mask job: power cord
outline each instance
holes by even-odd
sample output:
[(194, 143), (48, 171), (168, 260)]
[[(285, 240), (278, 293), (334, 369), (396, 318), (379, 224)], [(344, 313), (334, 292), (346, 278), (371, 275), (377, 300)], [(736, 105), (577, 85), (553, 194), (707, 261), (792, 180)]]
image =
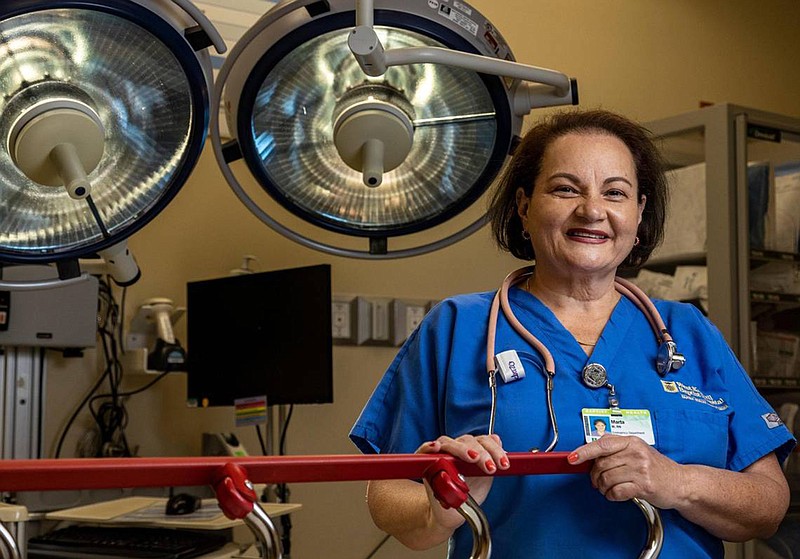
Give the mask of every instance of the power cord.
[[(131, 450), (125, 431), (128, 424), (128, 414), (125, 405), (125, 399), (145, 391), (161, 380), (174, 369), (168, 364), (163, 372), (146, 384), (134, 390), (122, 392), (120, 388), (124, 371), (119, 357), (124, 350), (122, 345), (124, 314), (124, 304), (128, 288), (122, 288), (122, 305), (118, 304), (109, 277), (99, 277), (98, 315), (98, 335), (104, 363), (104, 370), (88, 392), (72, 413), (60, 435), (55, 453), (56, 458), (60, 457), (65, 439), (82, 409), (87, 406), (96, 424), (98, 433), (96, 445), (83, 438), (80, 443), (84, 453), (93, 447), (93, 455), (97, 457), (129, 457), (136, 454)], [(108, 382), (108, 392), (97, 394), (104, 381)]]
[(377, 545), (366, 557), (365, 559), (372, 559), (376, 554), (390, 538), (391, 536), (387, 534)]
[[(57, 444), (54, 456), (59, 459), (67, 435), (73, 426), (82, 409), (89, 403), (104, 381), (108, 381), (111, 389), (114, 394), (122, 373), (122, 367), (117, 356), (117, 336), (121, 337), (121, 331), (120, 308), (116, 301), (108, 278), (99, 277), (99, 282), (97, 323), (105, 364), (103, 371), (68, 419), (62, 431)], [(123, 287), (123, 301), (126, 291)]]

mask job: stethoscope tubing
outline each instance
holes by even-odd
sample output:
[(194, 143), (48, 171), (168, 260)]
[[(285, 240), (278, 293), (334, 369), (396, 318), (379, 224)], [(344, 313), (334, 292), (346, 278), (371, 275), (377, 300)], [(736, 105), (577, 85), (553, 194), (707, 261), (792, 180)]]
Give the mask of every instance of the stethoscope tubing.
[[(531, 266), (516, 270), (507, 275), (500, 288), (495, 294), (490, 309), (487, 337), (486, 365), (491, 393), (491, 405), (488, 431), (489, 435), (494, 434), (497, 408), (497, 398), (495, 349), (497, 326), (500, 310), (514, 330), (540, 354), (543, 360), (546, 377), (546, 399), (549, 418), (553, 433), (552, 440), (543, 452), (551, 452), (559, 441), (559, 430), (552, 398), (554, 379), (556, 372), (555, 361), (549, 349), (537, 338), (516, 318), (508, 298), (508, 292), (510, 287), (531, 277), (535, 268)], [(660, 314), (653, 303), (642, 290), (632, 283), (620, 277), (615, 277), (614, 284), (617, 291), (630, 300), (642, 311), (652, 328), (658, 343), (674, 342)], [(660, 553), (663, 544), (664, 534), (663, 526), (658, 510), (643, 499), (633, 498), (634, 502), (645, 516), (648, 526), (647, 541), (638, 559), (655, 559)]]
[[(497, 406), (497, 396), (495, 350), (497, 326), (501, 308), (505, 318), (514, 330), (532, 347), (540, 354), (544, 362), (544, 370), (547, 378), (546, 391), (549, 418), (553, 429), (553, 438), (545, 451), (550, 451), (555, 448), (559, 435), (555, 412), (552, 402), (553, 383), (556, 372), (555, 362), (550, 350), (518, 320), (511, 307), (508, 296), (509, 288), (531, 277), (535, 268), (530, 266), (515, 270), (508, 274), (495, 294), (490, 309), (486, 345), (486, 368), (492, 395), (488, 433), (494, 435)], [(668, 331), (662, 317), (651, 300), (638, 286), (623, 278), (615, 277), (614, 282), (615, 289), (639, 308), (649, 322), (659, 344), (670, 342), (675, 343)]]

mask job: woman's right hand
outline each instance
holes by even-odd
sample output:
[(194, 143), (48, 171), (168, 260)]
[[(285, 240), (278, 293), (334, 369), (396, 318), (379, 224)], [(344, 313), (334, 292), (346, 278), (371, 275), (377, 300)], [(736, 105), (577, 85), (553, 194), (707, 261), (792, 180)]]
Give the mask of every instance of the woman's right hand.
[[(434, 441), (426, 442), (417, 449), (416, 453), (423, 454), (447, 453), (466, 462), (477, 464), (481, 470), (491, 475), (465, 478), (471, 496), (479, 505), (483, 502), (488, 494), (493, 481), (492, 475), (499, 469), (504, 470), (509, 468), (509, 459), (502, 446), (502, 442), (498, 434), (477, 436), (469, 435), (463, 435), (454, 439), (446, 436), (441, 436)], [(463, 523), (464, 519), (459, 512), (453, 509), (445, 509), (440, 505), (426, 481), (425, 485), (434, 518), (439, 524), (450, 529), (455, 529)]]

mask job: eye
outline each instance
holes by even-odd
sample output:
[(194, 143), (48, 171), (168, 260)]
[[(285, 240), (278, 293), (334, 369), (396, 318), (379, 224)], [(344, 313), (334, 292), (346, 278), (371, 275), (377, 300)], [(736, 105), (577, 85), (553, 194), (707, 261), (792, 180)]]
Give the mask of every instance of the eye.
[(578, 193), (577, 189), (573, 186), (568, 184), (560, 184), (556, 185), (552, 188), (552, 192), (558, 195), (566, 196), (573, 195)]
[(626, 190), (617, 188), (611, 188), (606, 191), (605, 195), (610, 198), (615, 199), (624, 199), (628, 198), (628, 193)]

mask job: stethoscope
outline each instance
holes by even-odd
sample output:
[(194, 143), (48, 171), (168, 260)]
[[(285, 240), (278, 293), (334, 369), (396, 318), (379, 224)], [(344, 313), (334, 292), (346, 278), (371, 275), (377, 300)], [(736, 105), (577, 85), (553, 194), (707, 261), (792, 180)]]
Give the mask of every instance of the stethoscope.
[[(547, 347), (524, 327), (515, 316), (508, 299), (508, 291), (510, 287), (530, 278), (534, 272), (534, 267), (525, 267), (512, 272), (505, 279), (493, 299), (488, 323), (486, 364), (491, 392), (491, 407), (488, 434), (493, 434), (497, 407), (497, 393), (496, 378), (498, 366), (495, 351), (495, 343), (498, 318), (500, 308), (513, 329), (538, 351), (543, 358), (546, 378), (546, 398), (549, 420), (553, 434), (552, 440), (544, 452), (552, 451), (558, 442), (559, 436), (557, 420), (552, 400), (553, 382), (556, 372), (554, 359)], [(656, 307), (645, 293), (632, 283), (620, 277), (615, 277), (615, 289), (636, 305), (643, 313), (652, 327), (659, 345), (655, 367), (660, 377), (679, 369), (685, 364), (685, 357), (677, 351), (677, 347)], [(591, 388), (607, 387), (610, 393), (609, 402), (611, 408), (618, 408), (618, 402), (614, 387), (610, 384), (604, 367), (596, 363), (589, 363), (583, 368), (582, 377), (584, 384)]]

